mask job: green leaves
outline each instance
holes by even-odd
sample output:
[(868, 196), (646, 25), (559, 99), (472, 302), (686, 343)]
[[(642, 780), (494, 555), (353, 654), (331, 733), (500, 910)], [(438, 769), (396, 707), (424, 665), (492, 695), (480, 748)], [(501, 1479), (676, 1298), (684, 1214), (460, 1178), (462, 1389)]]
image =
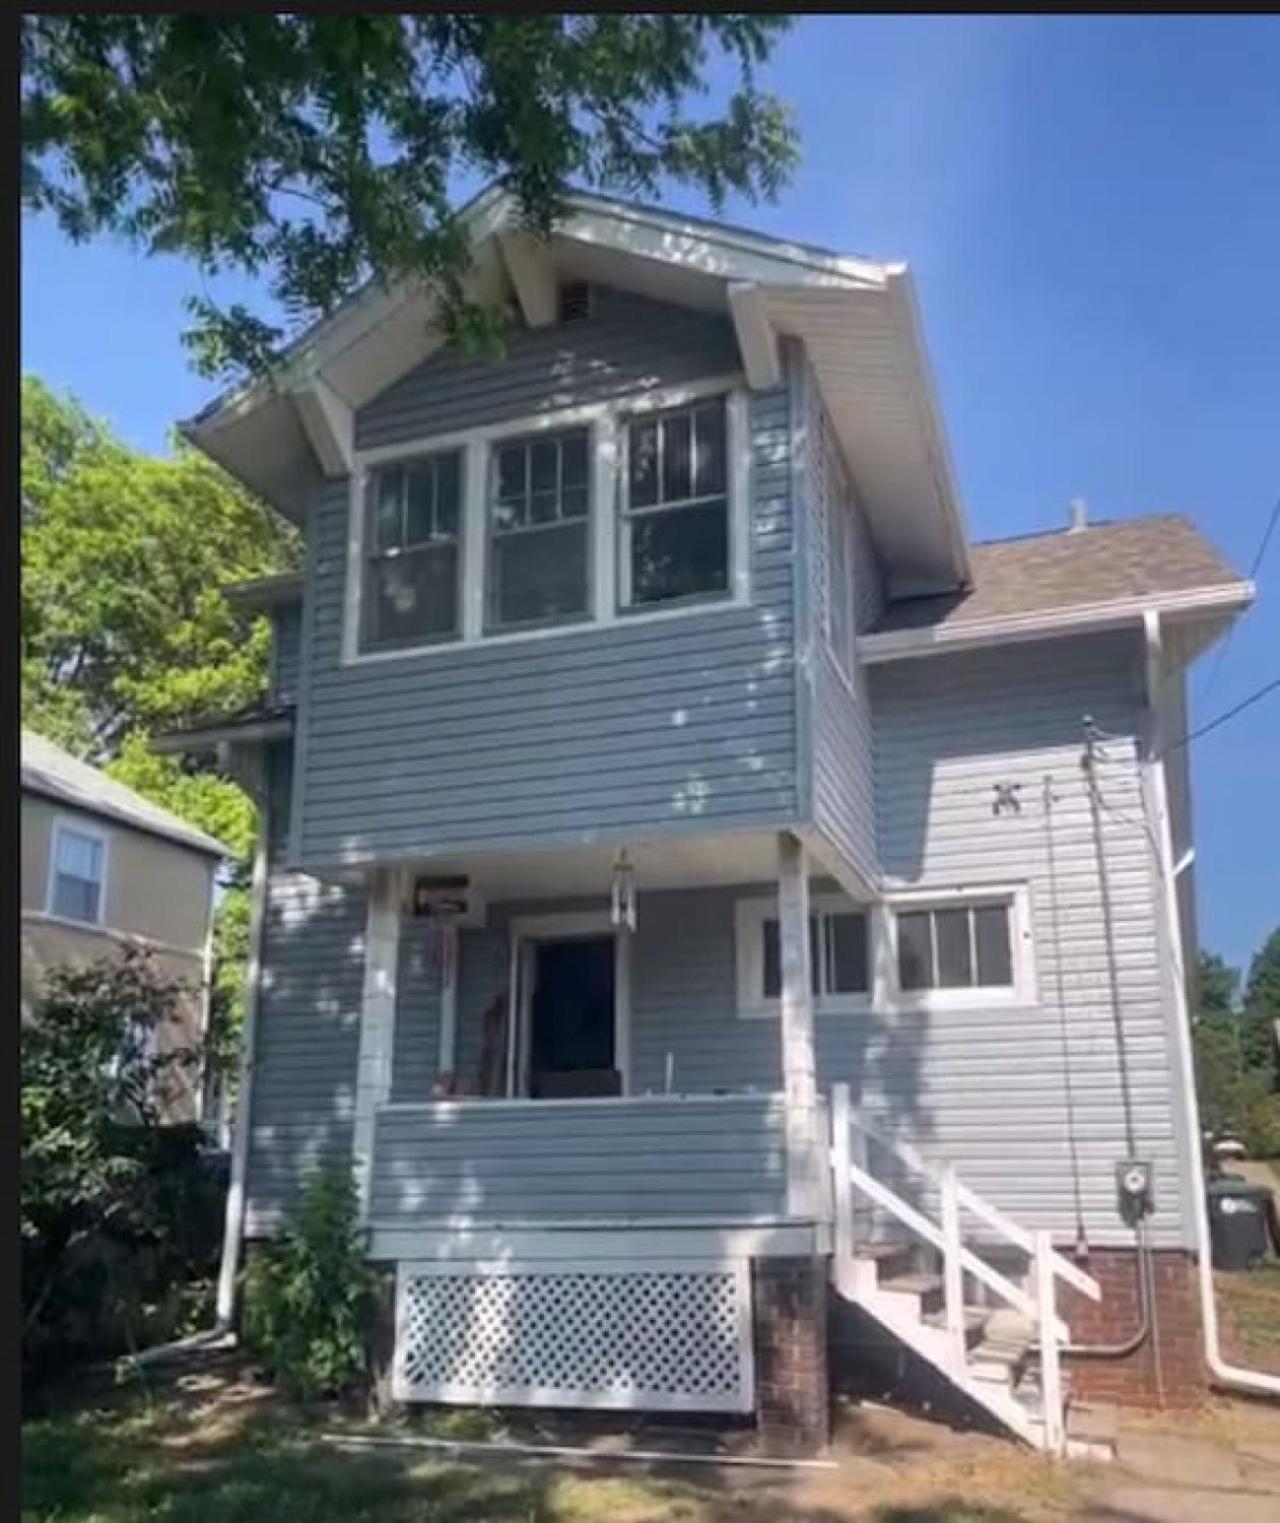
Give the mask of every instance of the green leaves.
[[(719, 209), (730, 194), (775, 197), (797, 159), (796, 135), (787, 112), (754, 78), (790, 19), (758, 14), (511, 14), (339, 15), (231, 14), (27, 16), (22, 29), (23, 194), (26, 205), (50, 211), (70, 237), (116, 234), (148, 253), (184, 254), (206, 275), (230, 268), (265, 277), (270, 297), (298, 324), (326, 315), (362, 280), (413, 275), (434, 284), (443, 299), (445, 331), (457, 342), (491, 342), (496, 325), (463, 314), (468, 254), (450, 207), (449, 190), (461, 174), (498, 178), (517, 198), (524, 223), (541, 234), (551, 230), (570, 184), (656, 197), (665, 179), (693, 185)], [(202, 373), (269, 372), (283, 334), (241, 306), (223, 312), (206, 296), (191, 301), (195, 326), (185, 340)], [(706, 98), (712, 75), (731, 79), (720, 115), (693, 114), (686, 103)]]
[(1215, 955), (1201, 952), (1197, 970), (1197, 996), (1193, 1029), (1202, 1124), (1214, 1133), (1237, 1135), (1254, 1157), (1280, 1156), (1280, 1065), (1277, 1061), (1276, 1021), (1280, 1018), (1280, 928), (1273, 932), (1251, 962), (1242, 1008), (1235, 1004), (1240, 974)]

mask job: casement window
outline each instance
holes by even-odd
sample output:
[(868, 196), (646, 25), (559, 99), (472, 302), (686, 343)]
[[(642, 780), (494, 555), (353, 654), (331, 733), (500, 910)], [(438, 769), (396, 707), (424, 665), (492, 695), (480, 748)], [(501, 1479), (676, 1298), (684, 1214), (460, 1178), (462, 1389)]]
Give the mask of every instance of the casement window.
[(448, 641), (459, 633), (459, 603), (462, 485), (462, 454), (456, 449), (378, 468), (370, 473), (365, 541), (364, 648), (370, 649)]
[(496, 442), (491, 455), (487, 556), (486, 628), (500, 630), (585, 618), (590, 607), (590, 551), (589, 430), (584, 428)]
[[(809, 925), (812, 990), (817, 1010), (833, 1012), (865, 1005), (871, 989), (871, 925), (868, 910), (839, 895), (814, 896)], [(777, 1014), (781, 991), (781, 951), (776, 899), (740, 900), (736, 908), (738, 1006), (741, 1014)]]
[(621, 508), (622, 525), (621, 606), (629, 609), (729, 594), (731, 557), (726, 405), (722, 396), (691, 405), (633, 417), (627, 422), (625, 479)]
[(93, 925), (100, 924), (103, 920), (108, 838), (102, 833), (83, 826), (57, 822), (54, 827), (51, 846), (51, 866), (47, 910), (54, 916)]
[(890, 897), (890, 955), (885, 959), (892, 970), (891, 1000), (901, 1006), (931, 1008), (1034, 1002), (1034, 989), (1029, 902), (1025, 885), (1006, 888), (948, 894), (916, 893)]

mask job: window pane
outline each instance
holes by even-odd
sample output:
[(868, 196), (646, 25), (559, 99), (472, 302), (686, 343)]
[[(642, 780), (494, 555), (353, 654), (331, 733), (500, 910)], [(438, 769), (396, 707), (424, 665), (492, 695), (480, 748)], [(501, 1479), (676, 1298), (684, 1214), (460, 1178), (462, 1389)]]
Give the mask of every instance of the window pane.
[(375, 502), (375, 524), (374, 541), (376, 550), (385, 550), (396, 547), (401, 543), (401, 507), (404, 473), (400, 468), (391, 468), (376, 473), (374, 480)]
[(1013, 982), (1008, 906), (1003, 905), (979, 907), (973, 911), (978, 967), (978, 983), (983, 986), (1011, 986)]
[(436, 481), (435, 525), (437, 535), (441, 537), (457, 536), (458, 531), (461, 491), (461, 454), (455, 451), (438, 457), (435, 463)]
[(973, 983), (969, 935), (969, 909), (934, 911), (938, 961), (938, 986), (944, 988), (967, 987)]
[(658, 500), (657, 489), (658, 424), (652, 421), (634, 423), (630, 426), (628, 452), (629, 458), (629, 505), (634, 508), (652, 505)]
[(55, 879), (52, 908), (54, 914), (71, 919), (89, 922), (97, 922), (101, 887), (98, 881), (83, 878), (58, 871)]
[(526, 490), (526, 451), (523, 444), (500, 447), (497, 452), (498, 464), (498, 495), (500, 499), (524, 498)]
[(695, 432), (693, 496), (706, 496), (722, 493), (725, 489), (725, 412), (723, 399), (719, 399), (714, 403), (698, 408), (695, 414)]
[(692, 595), (726, 591), (728, 586), (728, 531), (726, 502), (722, 500), (711, 504), (650, 514), (631, 520), (632, 603), (649, 604)]
[[(779, 923), (776, 918), (769, 918), (762, 921), (763, 955), (762, 994), (765, 999), (779, 999), (781, 994), (781, 957)], [(817, 917), (811, 916), (809, 925), (812, 993), (818, 994), (820, 987), (819, 972), (820, 966), (819, 930)]]
[(827, 928), (829, 963), (829, 993), (863, 993), (869, 990), (868, 927), (867, 915), (859, 913), (850, 913), (827, 916)]
[(588, 489), (585, 484), (578, 486), (566, 486), (562, 491), (560, 509), (562, 518), (570, 519), (584, 517), (588, 510)]
[(419, 544), (434, 538), (433, 491), (435, 473), (431, 464), (410, 468), (406, 472), (406, 503), (404, 541), (406, 545)]
[(456, 630), (458, 549), (456, 541), (432, 544), (390, 559), (371, 563), (369, 586), (369, 640), (375, 644), (398, 643), (415, 639), (434, 639), (452, 636)]
[(70, 830), (59, 828), (57, 835), (56, 867), (58, 872), (89, 881), (96, 881), (101, 878), (102, 862), (102, 844), (98, 839)]
[(899, 984), (902, 990), (928, 989), (934, 987), (934, 975), (930, 936), (930, 916), (928, 912), (901, 913), (897, 917)]
[(557, 487), (558, 467), (558, 443), (555, 439), (535, 441), (530, 447), (530, 485), (533, 492), (549, 492), (554, 493)]
[(561, 443), (562, 461), (561, 465), (562, 485), (566, 487), (586, 487), (588, 470), (587, 430), (579, 430), (562, 437)]
[(587, 609), (587, 524), (582, 519), (533, 532), (497, 536), (490, 542), (491, 621), (494, 628), (582, 615)]
[(533, 525), (552, 523), (556, 521), (558, 505), (557, 494), (553, 489), (549, 491), (536, 491), (531, 494), (530, 500), (529, 523)]
[(671, 415), (662, 420), (663, 433), (662, 470), (662, 501), (678, 501), (692, 496), (692, 422), (690, 413)]

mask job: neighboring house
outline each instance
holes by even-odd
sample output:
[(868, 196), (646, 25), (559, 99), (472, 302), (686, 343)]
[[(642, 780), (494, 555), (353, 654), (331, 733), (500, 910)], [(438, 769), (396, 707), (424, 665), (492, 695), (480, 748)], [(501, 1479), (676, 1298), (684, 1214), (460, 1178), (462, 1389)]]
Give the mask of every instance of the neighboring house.
[(1074, 1391), (1189, 1400), (1202, 1388), (1192, 1270), (1200, 1181), (1183, 978), (1194, 957), (1184, 670), (1249, 603), (1253, 592), (1184, 518), (1163, 515), (975, 545), (965, 526), (907, 270), (592, 196), (579, 196), (547, 245), (519, 232), (508, 199), (491, 189), (468, 208), (477, 295), (513, 304), (506, 357), (470, 360), (440, 348), (424, 293), (371, 287), (297, 344), (284, 378), (223, 397), (186, 428), (191, 440), (293, 518), (306, 535), (306, 570), (236, 592), (274, 619), (277, 655), (268, 707), (165, 740), (168, 749), (221, 747), (267, 802), (255, 921), (256, 979), (221, 1302), (227, 1314), (239, 1240), (276, 1234), (307, 1172), (326, 1158), (352, 1166), (372, 1257), (398, 1277), (394, 1389), (403, 1399), (752, 1411), (773, 1437), (822, 1442), (828, 1389), (850, 1348), (895, 1339), (1030, 1442), (1062, 1448), (1064, 1343), (1134, 1344), (1129, 1358), (1071, 1360)]
[[(208, 1020), (214, 877), (227, 849), (174, 815), (32, 732), (23, 731), (21, 741), (21, 845), (22, 993), (24, 1006), (29, 1006), (45, 973), (58, 965), (89, 963), (129, 944), (151, 949), (162, 972), (185, 986), (176, 1024), (159, 1032), (159, 1039), (173, 1047), (199, 1045)], [(194, 1074), (164, 1106), (169, 1120), (193, 1119), (200, 1111), (200, 1075)]]

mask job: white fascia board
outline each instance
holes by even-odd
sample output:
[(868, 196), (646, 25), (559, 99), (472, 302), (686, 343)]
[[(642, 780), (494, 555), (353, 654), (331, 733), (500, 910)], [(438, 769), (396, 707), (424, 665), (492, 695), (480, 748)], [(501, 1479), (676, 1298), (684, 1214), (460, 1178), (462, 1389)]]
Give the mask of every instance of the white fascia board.
[(778, 341), (759, 285), (753, 282), (731, 282), (728, 288), (729, 307), (748, 383), (752, 390), (769, 390), (781, 385), (782, 371)]
[(556, 274), (548, 248), (527, 232), (516, 229), (498, 231), (497, 241), (502, 260), (526, 322), (532, 328), (547, 326), (555, 322), (558, 314), (558, 298)]
[(1071, 608), (988, 619), (957, 626), (940, 626), (860, 635), (857, 644), (859, 659), (866, 665), (1074, 633), (1142, 623), (1149, 610), (1174, 617), (1245, 609), (1253, 600), (1256, 591), (1251, 581), (1241, 580), (1219, 586), (1165, 594), (1146, 594)]
[(931, 363), (924, 337), (923, 324), (914, 279), (907, 265), (899, 263), (886, 267), (886, 288), (889, 299), (898, 317), (904, 341), (908, 343), (915, 382), (914, 397), (926, 440), (930, 464), (947, 518), (946, 528), (962, 585), (972, 585), (972, 569), (964, 508), (951, 455)]

